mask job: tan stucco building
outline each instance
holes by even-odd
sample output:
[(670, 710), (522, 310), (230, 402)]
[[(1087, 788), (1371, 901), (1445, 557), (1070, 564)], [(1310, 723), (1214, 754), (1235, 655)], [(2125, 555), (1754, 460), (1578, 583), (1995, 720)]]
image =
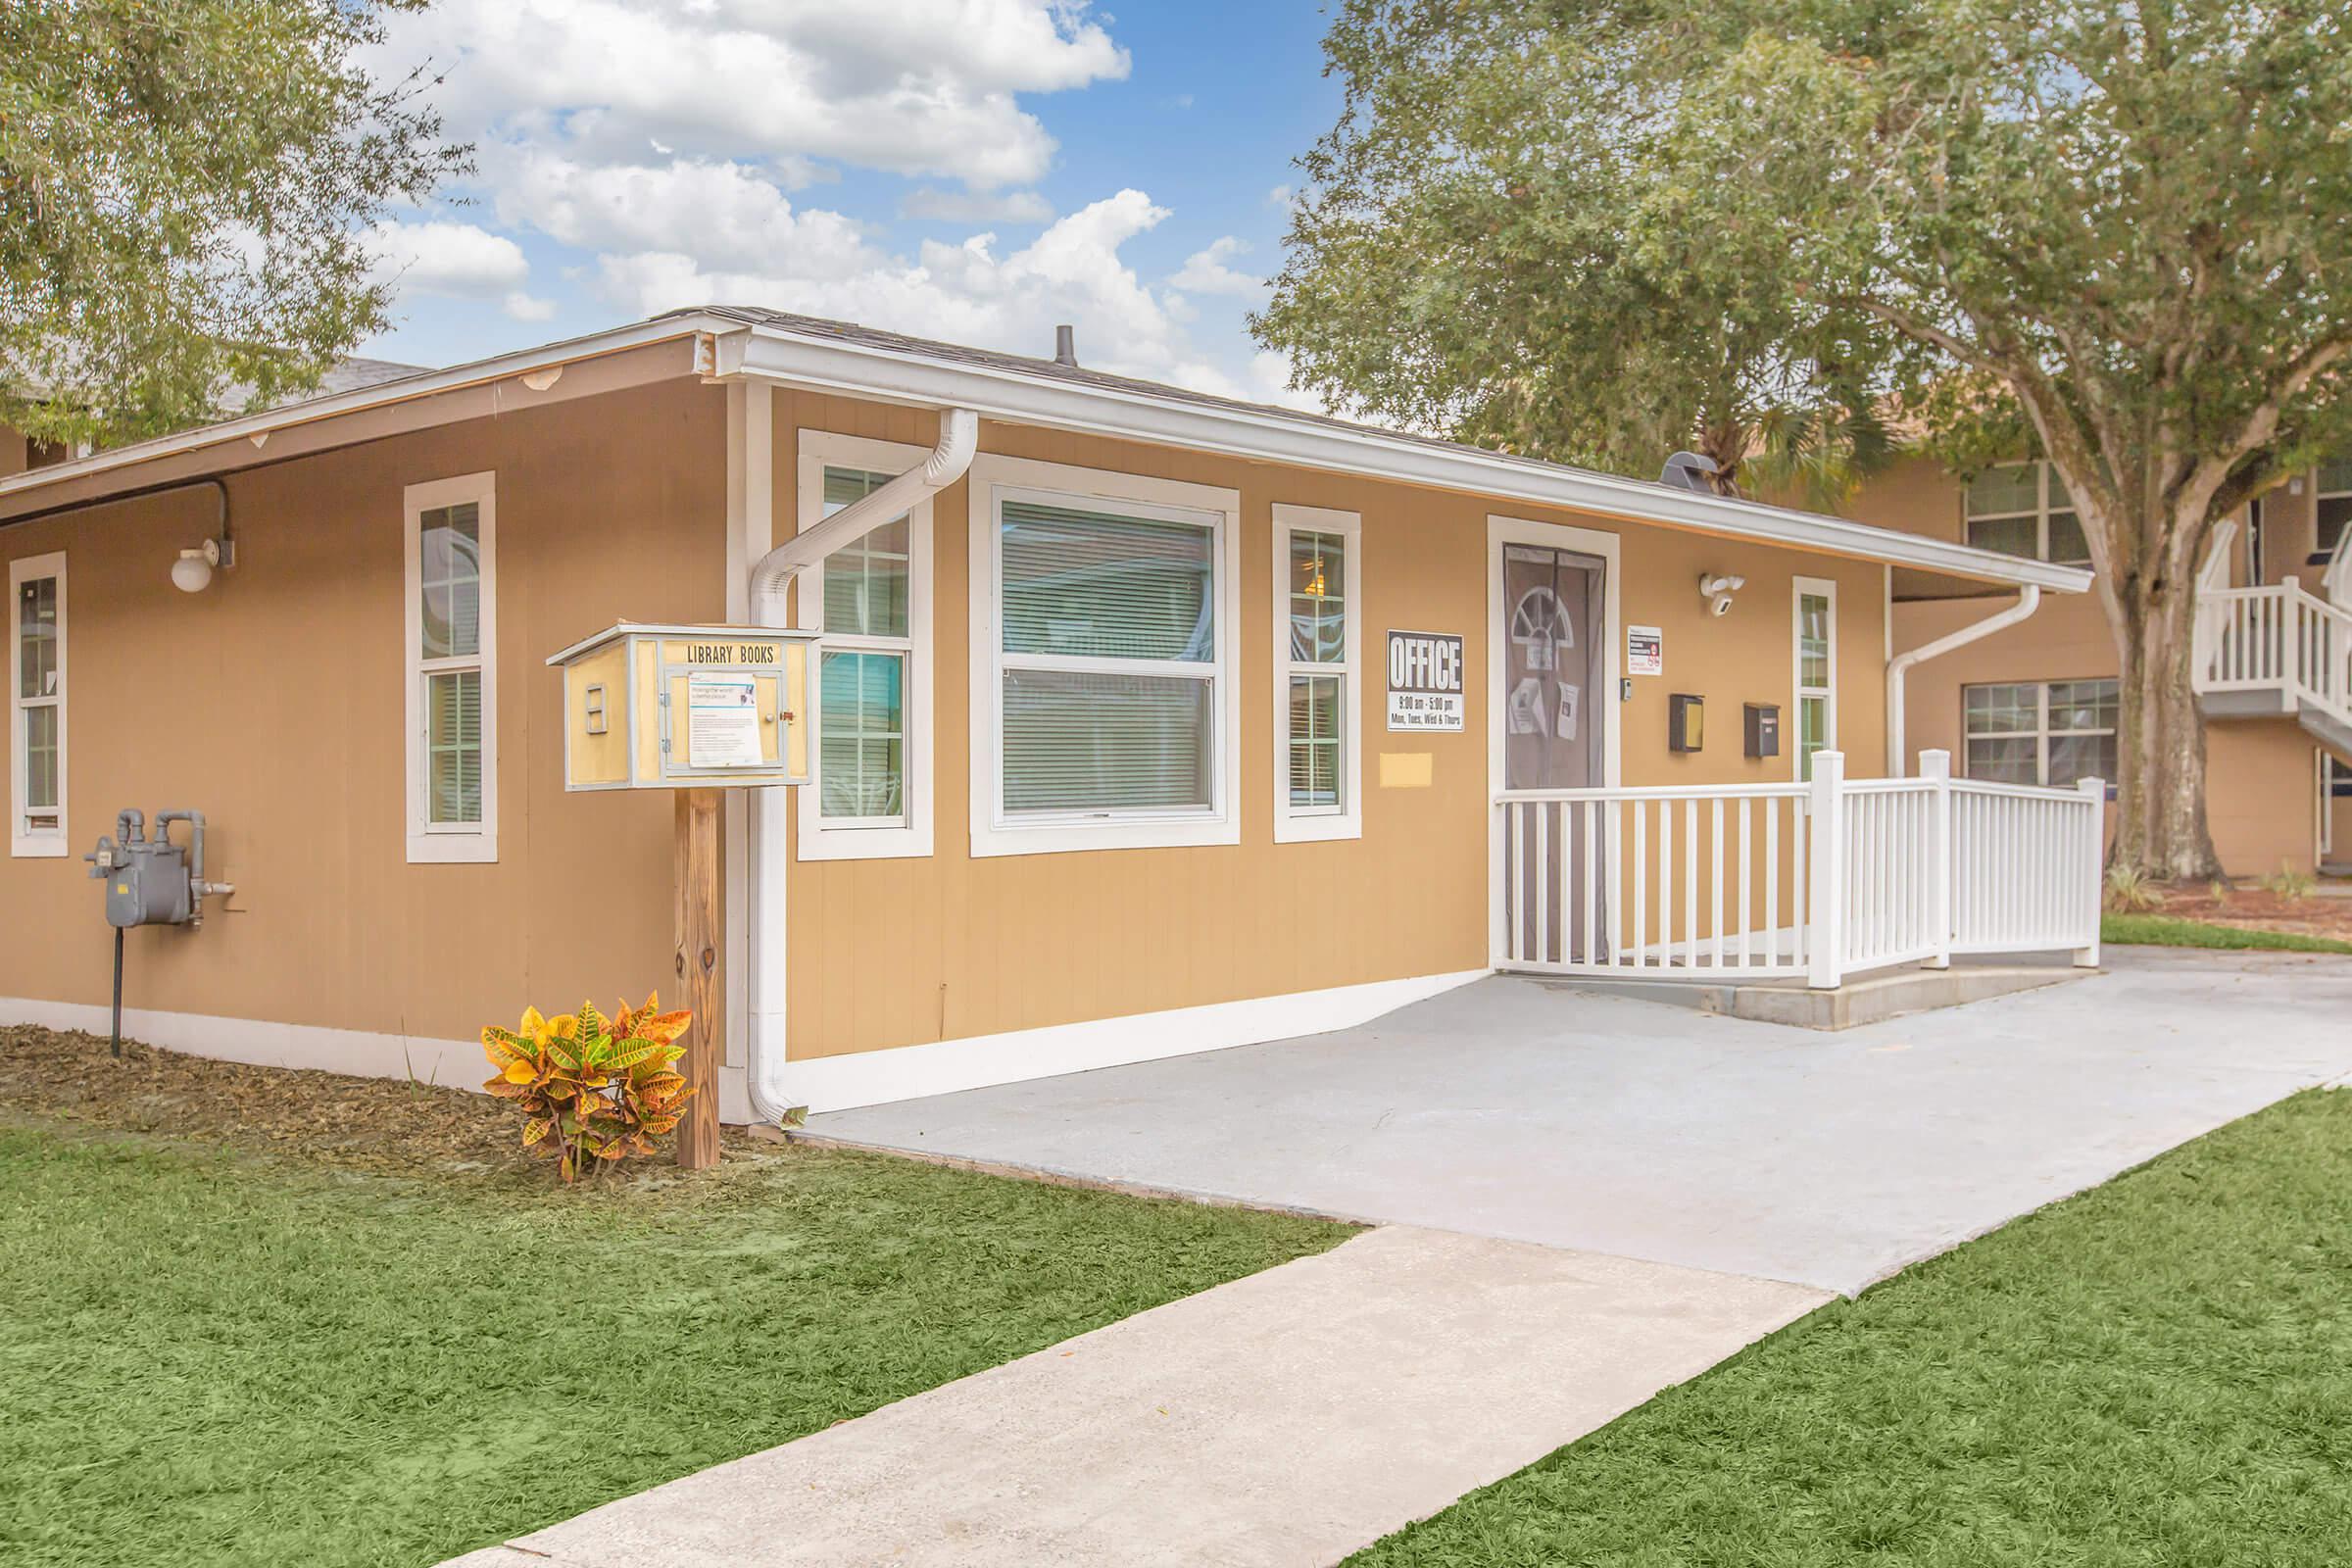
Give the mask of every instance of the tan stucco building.
[[(2352, 592), (2341, 544), (2352, 509), (2352, 465), (2328, 465), (2269, 494), (2227, 528), (2200, 585), (2210, 613), (2200, 629), (2200, 685), (2230, 671), (2231, 604), (2246, 645), (2267, 644), (2269, 657), (2236, 663), (2239, 689), (2204, 691), (2209, 776), (2208, 810), (2216, 850), (2228, 873), (2246, 878), (2352, 860), (2352, 739), (2340, 715)], [(2114, 778), (2118, 654), (2101, 608), (2093, 595), (2045, 597), (2030, 617), (1910, 669), (1903, 694), (1909, 745), (1949, 750), (1955, 769), (1969, 776), (2063, 786), (2084, 772)], [(1846, 512), (1875, 525), (2087, 566), (2088, 555), (2062, 485), (2046, 463), (2009, 464), (1965, 483), (1923, 458), (1903, 461), (1865, 487)], [(1897, 649), (1920, 648), (2002, 610), (2005, 597), (1895, 572), (1890, 622)], [(2297, 665), (2333, 688), (2295, 696)]]
[[(10, 854), (0, 861), (0, 1017), (103, 1028), (110, 936), (81, 856), (124, 808), (207, 812), (211, 877), (234, 885), (201, 926), (131, 929), (123, 986), (131, 1033), (180, 1050), (473, 1084), (478, 1027), (521, 1009), (671, 988), (671, 803), (655, 791), (564, 792), (562, 680), (546, 657), (619, 620), (745, 623), (754, 565), (794, 536), (946, 448), (953, 410), (978, 417), (954, 478), (798, 575), (796, 624), (820, 631), (809, 785), (729, 793), (725, 821), (725, 1114), (848, 1104), (1332, 1028), (1489, 971), (1525, 933), (1504, 931), (1504, 865), (1563, 865), (1573, 819), (1553, 812), (1533, 851), (1496, 813), (1509, 791), (1714, 790), (1676, 824), (1649, 903), (1631, 861), (1599, 900), (1623, 949), (1776, 941), (1775, 884), (1803, 874), (1804, 840), (1751, 824), (1799, 797), (1816, 753), (1838, 751), (1854, 777), (1885, 771), (1886, 661), (1941, 605), (1890, 605), (1894, 572), (1944, 593), (2045, 591), (2051, 625), (2075, 623), (2085, 573), (1962, 542), (1580, 470), (1024, 360), (764, 312), (704, 310), (0, 476), (0, 555), (11, 572)], [(1956, 700), (1915, 676), (1916, 745), (1960, 744)], [(1558, 892), (1528, 913), (1564, 961), (1598, 942)], [(210, 541), (234, 547), (195, 592), (172, 573)], [(1703, 846), (1742, 869), (1690, 898)], [(2097, 673), (2088, 649), (2035, 674)]]

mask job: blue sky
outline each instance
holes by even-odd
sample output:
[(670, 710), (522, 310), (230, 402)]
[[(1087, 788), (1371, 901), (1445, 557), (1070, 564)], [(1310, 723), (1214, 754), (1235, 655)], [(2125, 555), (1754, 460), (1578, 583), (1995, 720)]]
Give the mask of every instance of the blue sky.
[(376, 239), (398, 288), (395, 328), (364, 352), (422, 364), (447, 365), (634, 318), (665, 307), (736, 299), (1027, 353), (1049, 353), (1054, 322), (1075, 321), (1085, 363), (1254, 398), (1280, 399), (1288, 368), (1250, 343), (1242, 320), (1278, 266), (1292, 160), (1333, 122), (1340, 94), (1321, 74), (1322, 7), (1215, 0), (1108, 9), (1059, 0), (863, 0), (853, 11), (829, 0), (440, 0), (431, 13), (399, 21), (375, 68), (389, 72), (427, 62), (447, 74), (435, 95), (453, 133), (478, 143), (480, 172), (441, 200), (393, 215)]

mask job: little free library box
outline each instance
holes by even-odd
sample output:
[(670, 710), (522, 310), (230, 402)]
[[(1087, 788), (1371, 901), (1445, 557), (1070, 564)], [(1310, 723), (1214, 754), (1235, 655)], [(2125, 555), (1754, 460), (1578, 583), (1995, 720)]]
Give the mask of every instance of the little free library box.
[(700, 788), (800, 784), (808, 779), (808, 651), (813, 632), (760, 627), (642, 624), (623, 621), (548, 659), (564, 672), (565, 788), (572, 791), (635, 788)]

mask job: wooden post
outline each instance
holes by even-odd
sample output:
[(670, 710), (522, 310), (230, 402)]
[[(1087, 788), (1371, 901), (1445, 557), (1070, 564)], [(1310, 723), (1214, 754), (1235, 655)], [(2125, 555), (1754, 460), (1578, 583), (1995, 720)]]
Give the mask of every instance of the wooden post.
[(722, 792), (714, 787), (675, 791), (675, 965), (679, 986), (679, 1004), (693, 1013), (680, 1069), (694, 1091), (677, 1130), (676, 1161), (682, 1168), (702, 1169), (719, 1162), (718, 1076), (725, 1023), (716, 972), (720, 929), (719, 843)]

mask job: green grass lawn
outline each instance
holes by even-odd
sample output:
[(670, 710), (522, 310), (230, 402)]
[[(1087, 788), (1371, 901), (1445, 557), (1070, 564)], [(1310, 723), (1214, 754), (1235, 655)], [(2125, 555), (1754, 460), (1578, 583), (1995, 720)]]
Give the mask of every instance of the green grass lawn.
[(1962, 1568), (2147, 1565), (2334, 1568), (2352, 1558), (2352, 1091), (2306, 1093), (1816, 1314), (1571, 1446), (1350, 1559), (1361, 1568), (1607, 1564), (1645, 1568), (1831, 1568), (1897, 1564)]
[(2107, 913), (2101, 917), (2101, 941), (2108, 944), (2172, 946), (2248, 951), (2263, 950), (2352, 955), (2352, 943), (2292, 932), (2252, 930), (2150, 913)]
[(735, 1161), (689, 1184), (563, 1192), (519, 1180), (410, 1179), (85, 1130), (24, 1116), (0, 1122), (0, 1174), (9, 1217), (0, 1231), (0, 1561), (16, 1564), (428, 1564), (712, 1463), (779, 1443), (1154, 1305), (1337, 1243), (1345, 1228), (1239, 1210), (1147, 1201), (853, 1154), (799, 1151)]

